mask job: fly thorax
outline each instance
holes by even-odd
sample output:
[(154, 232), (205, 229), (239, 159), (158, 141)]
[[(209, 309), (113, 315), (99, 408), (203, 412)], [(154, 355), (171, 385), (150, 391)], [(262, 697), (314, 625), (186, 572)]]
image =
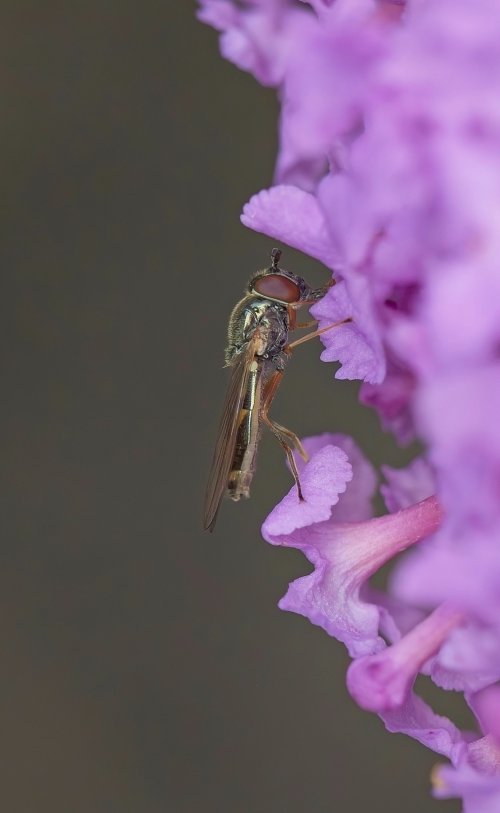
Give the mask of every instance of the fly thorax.
[(261, 312), (257, 327), (258, 335), (262, 339), (261, 346), (257, 352), (262, 357), (268, 359), (273, 359), (281, 353), (288, 340), (288, 332), (289, 322), (287, 308), (277, 303), (273, 303), (265, 302)]
[(228, 344), (225, 355), (226, 365), (231, 366), (236, 356), (240, 354), (251, 340), (256, 341), (256, 355), (265, 358), (273, 359), (281, 352), (287, 341), (289, 320), (286, 306), (261, 298), (254, 298), (248, 297), (236, 306), (231, 315), (228, 332)]

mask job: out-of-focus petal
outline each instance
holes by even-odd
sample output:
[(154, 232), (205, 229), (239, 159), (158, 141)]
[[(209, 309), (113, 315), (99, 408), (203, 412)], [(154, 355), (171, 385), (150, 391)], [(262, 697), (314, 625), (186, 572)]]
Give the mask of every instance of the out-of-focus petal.
[(388, 510), (392, 512), (400, 510), (424, 499), (436, 492), (435, 474), (425, 457), (416, 457), (406, 468), (398, 469), (387, 466), (382, 466), (382, 472), (387, 482), (381, 485), (380, 489)]
[(380, 716), (384, 723), (387, 730), (393, 733), (402, 733), (416, 740), (437, 753), (444, 755), (454, 761), (463, 748), (463, 738), (461, 732), (448, 718), (435, 714), (431, 708), (419, 697), (414, 692), (410, 692), (402, 706), (394, 710), (382, 712)]
[(389, 363), (386, 376), (381, 384), (373, 384), (366, 382), (361, 387), (359, 397), (362, 404), (372, 407), (378, 412), (384, 430), (392, 431), (401, 445), (405, 445), (415, 438), (415, 429), (411, 413), (411, 405), (415, 390), (415, 378), (406, 370), (397, 369)]

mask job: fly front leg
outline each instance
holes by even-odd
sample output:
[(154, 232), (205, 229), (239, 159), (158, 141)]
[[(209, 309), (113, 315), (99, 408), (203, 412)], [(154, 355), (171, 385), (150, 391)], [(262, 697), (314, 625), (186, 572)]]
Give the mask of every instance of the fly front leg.
[(307, 329), (313, 327), (318, 324), (317, 320), (313, 319), (306, 322), (302, 322), (298, 323), (295, 324), (294, 329)]
[(290, 343), (284, 348), (285, 352), (291, 352), (295, 347), (323, 334), (332, 329), (352, 322), (353, 321), (351, 317), (349, 317), (326, 326), (318, 329), (309, 334), (298, 339)]

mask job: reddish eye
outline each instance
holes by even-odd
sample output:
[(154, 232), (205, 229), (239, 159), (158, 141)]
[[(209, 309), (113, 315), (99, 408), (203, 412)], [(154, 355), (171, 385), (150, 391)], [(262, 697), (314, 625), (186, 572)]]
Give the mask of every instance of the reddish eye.
[(254, 290), (262, 296), (288, 303), (298, 302), (300, 298), (300, 291), (298, 285), (288, 278), (279, 274), (269, 274), (258, 279), (253, 286)]

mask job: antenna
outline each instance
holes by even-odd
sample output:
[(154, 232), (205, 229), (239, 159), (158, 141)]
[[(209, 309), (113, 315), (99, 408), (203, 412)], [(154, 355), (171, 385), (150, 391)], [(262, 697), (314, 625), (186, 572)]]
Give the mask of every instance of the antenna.
[(278, 268), (278, 264), (282, 254), (281, 250), (277, 248), (273, 248), (271, 252), (271, 260), (272, 266), (271, 266), (273, 270), (277, 270)]

